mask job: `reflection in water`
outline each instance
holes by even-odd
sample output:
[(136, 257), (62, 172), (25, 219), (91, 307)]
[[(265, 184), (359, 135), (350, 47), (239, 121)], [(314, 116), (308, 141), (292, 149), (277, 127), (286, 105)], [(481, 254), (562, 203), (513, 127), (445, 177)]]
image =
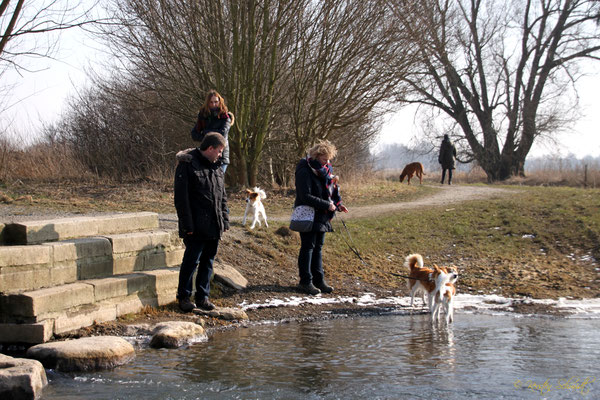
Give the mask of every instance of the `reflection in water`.
[[(67, 399), (71, 398), (112, 399), (116, 390), (122, 399), (270, 398), (293, 399), (375, 398), (490, 399), (501, 398), (552, 399), (575, 398), (580, 394), (573, 391), (552, 391), (541, 395), (523, 383), (557, 383), (573, 377), (585, 378), (597, 374), (597, 360), (600, 356), (599, 320), (575, 320), (477, 315), (460, 313), (449, 327), (444, 324), (432, 326), (427, 315), (391, 316), (258, 326), (216, 333), (209, 341), (178, 350), (144, 350), (139, 352), (135, 362), (114, 370), (100, 373), (74, 375), (50, 373), (51, 386), (44, 391), (44, 399)], [(600, 398), (600, 388), (590, 383), (587, 398)]]
[(302, 324), (298, 327), (295, 341), (291, 343), (299, 355), (298, 364), (297, 368), (293, 372), (297, 387), (308, 393), (312, 392), (321, 393), (329, 381), (328, 362), (317, 363), (317, 358), (322, 359), (331, 359), (333, 354), (326, 344), (326, 329), (322, 329), (311, 324)]

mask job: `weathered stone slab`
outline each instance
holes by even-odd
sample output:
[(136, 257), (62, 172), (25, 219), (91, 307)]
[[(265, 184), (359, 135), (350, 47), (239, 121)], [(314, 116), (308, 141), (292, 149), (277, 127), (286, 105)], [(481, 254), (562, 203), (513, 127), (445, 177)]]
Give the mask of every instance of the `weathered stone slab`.
[(35, 246), (0, 246), (0, 267), (15, 266), (38, 265), (44, 265), (48, 264), (52, 261), (51, 254), (51, 249), (40, 245)]
[(247, 279), (242, 275), (234, 268), (228, 264), (220, 263), (215, 263), (213, 269), (214, 275), (214, 279), (224, 284), (237, 290), (241, 290), (246, 288), (248, 283)]
[(166, 250), (164, 251), (152, 252), (146, 255), (144, 259), (145, 270), (160, 268), (180, 266), (182, 260), (185, 249), (181, 248), (180, 249)]
[(45, 243), (44, 245), (54, 249), (53, 257), (54, 261), (75, 260), (82, 260), (100, 258), (108, 256), (112, 256), (113, 252), (112, 246), (110, 240), (105, 237), (99, 236), (94, 236), (92, 237), (88, 237), (64, 240), (59, 242)]
[(154, 291), (157, 301), (157, 305), (161, 306), (172, 303), (176, 300), (176, 293), (178, 285), (179, 275), (179, 268), (174, 269), (164, 269), (148, 271), (142, 273), (150, 277), (154, 282)]
[(61, 334), (92, 325), (96, 323), (101, 323), (115, 320), (117, 317), (115, 304), (92, 304), (71, 309), (58, 315), (53, 317), (54, 323), (54, 334)]
[(70, 308), (84, 304), (89, 304), (94, 302), (94, 290), (93, 286), (83, 283), (73, 283), (55, 287), (42, 289), (16, 294), (11, 294), (3, 296), (2, 303), (3, 313), (11, 316), (34, 317), (38, 317), (47, 313), (65, 310)]
[(4, 399), (19, 400), (27, 400), (40, 398), (43, 389), (48, 383), (44, 367), (39, 361), (27, 359), (15, 358), (0, 354), (0, 398)]
[(78, 260), (77, 267), (77, 271), (78, 279), (81, 280), (108, 277), (113, 275), (114, 271), (114, 262), (110, 257), (105, 259), (93, 260)]
[(200, 325), (192, 322), (180, 321), (170, 321), (157, 324), (154, 328), (152, 334), (153, 335), (150, 342), (150, 347), (157, 348), (177, 348), (192, 341), (207, 338), (204, 328)]
[(28, 349), (27, 356), (41, 362), (45, 367), (67, 372), (70, 371), (89, 371), (113, 368), (131, 361), (135, 356), (135, 352), (133, 346), (128, 342), (120, 337), (104, 336), (98, 337), (90, 337), (72, 340), (42, 344), (34, 346)]
[(126, 298), (119, 301), (115, 302), (116, 308), (116, 313), (118, 317), (129, 314), (140, 312), (145, 306), (157, 307), (158, 305), (157, 301), (155, 296), (149, 296), (131, 295)]
[(109, 218), (100, 219), (98, 222), (98, 235), (105, 235), (119, 233), (157, 229), (159, 226), (158, 214), (153, 212), (139, 212), (135, 213), (114, 214)]
[(0, 292), (11, 292), (35, 289), (49, 284), (50, 280), (50, 269), (52, 265), (51, 250), (43, 246), (0, 246)]
[(147, 212), (139, 213), (115, 214), (89, 217), (77, 217), (32, 221), (25, 221), (7, 224), (4, 231), (6, 242), (16, 244), (33, 244), (82, 237), (105, 235), (158, 228), (158, 214)]
[(164, 230), (154, 230), (156, 231), (142, 232), (136, 232), (113, 235), (106, 235), (107, 239), (111, 241), (114, 253), (138, 252), (151, 249), (169, 247), (171, 238), (169, 232)]
[(107, 299), (128, 296), (128, 295), (140, 292), (154, 292), (154, 281), (149, 276), (142, 274), (132, 274), (115, 277), (82, 281), (91, 285), (94, 289), (94, 300), (97, 302)]
[(53, 320), (46, 320), (37, 323), (27, 324), (14, 324), (12, 323), (0, 324), (0, 343), (19, 343), (36, 344), (43, 343), (51, 339), (53, 334), (54, 322)]

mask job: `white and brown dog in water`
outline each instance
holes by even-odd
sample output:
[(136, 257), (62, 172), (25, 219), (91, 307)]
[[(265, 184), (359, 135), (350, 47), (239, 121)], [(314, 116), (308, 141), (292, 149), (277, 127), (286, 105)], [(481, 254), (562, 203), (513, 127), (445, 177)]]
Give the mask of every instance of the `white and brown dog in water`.
[(254, 187), (253, 189), (246, 189), (247, 196), (246, 200), (247, 204), (242, 224), (245, 225), (248, 214), (252, 215), (252, 223), (249, 229), (254, 229), (256, 223), (261, 224), (259, 217), (263, 219), (266, 227), (268, 227), (267, 219), (265, 209), (262, 200), (266, 198), (266, 194), (263, 190), (258, 187)]
[(432, 321), (439, 321), (440, 309), (443, 308), (445, 313), (445, 320), (447, 324), (453, 322), (453, 304), (454, 298), (456, 294), (456, 288), (453, 281), (450, 281), (445, 284), (444, 290), (441, 290), (440, 293), (441, 300), (437, 297), (434, 298), (434, 302), (432, 314)]
[[(448, 317), (448, 313), (451, 309), (453, 296), (455, 293), (454, 282), (458, 279), (458, 274), (455, 267), (440, 267), (434, 264), (432, 268), (426, 268), (423, 264), (423, 257), (419, 254), (411, 254), (405, 258), (405, 265), (409, 270), (408, 287), (410, 291), (412, 309), (415, 295), (420, 291), (423, 302), (425, 302), (425, 292), (428, 296), (427, 303), (432, 314), (432, 321), (439, 316), (439, 306), (443, 304)], [(449, 295), (449, 302), (444, 303), (444, 298), (448, 298)], [(448, 282), (452, 284), (452, 287), (447, 287)]]

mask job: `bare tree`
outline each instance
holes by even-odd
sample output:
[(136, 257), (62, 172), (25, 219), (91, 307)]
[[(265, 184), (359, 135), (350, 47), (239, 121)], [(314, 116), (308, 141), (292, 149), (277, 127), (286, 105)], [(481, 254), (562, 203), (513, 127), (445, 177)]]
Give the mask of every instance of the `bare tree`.
[[(389, 11), (379, 2), (325, 0), (313, 4), (301, 22), (302, 26), (297, 31), (292, 63), (289, 69), (289, 112), (298, 156), (318, 138), (330, 139), (335, 136), (342, 146), (356, 136), (369, 138), (374, 132), (357, 132), (358, 127), (379, 117), (386, 109), (376, 107), (392, 97), (392, 91), (406, 72), (407, 60), (402, 57), (403, 42), (388, 17)], [(399, 62), (392, 67), (391, 60)]]
[(413, 55), (421, 65), (404, 79), (405, 87), (411, 90), (410, 95), (401, 94), (398, 99), (404, 102), (422, 104), (437, 110), (451, 119), (455, 125), (451, 132), (454, 138), (466, 141), (470, 154), (463, 157), (473, 157), (485, 171), (490, 181), (502, 180), (514, 175), (523, 175), (525, 160), (535, 140), (542, 135), (550, 135), (567, 123), (574, 109), (572, 98), (567, 97), (580, 74), (577, 64), (586, 59), (597, 60), (600, 47), (600, 35), (597, 24), (600, 2), (593, 0), (518, 0), (501, 3), (481, 0), (428, 0), (419, 2), (400, 0), (387, 2), (393, 10), (396, 22), (410, 35), (414, 44)]
[(160, 108), (147, 106), (157, 99), (145, 99), (144, 96), (156, 96), (151, 92), (143, 92), (137, 87), (116, 77), (109, 78), (104, 77), (100, 85), (98, 79), (93, 87), (81, 90), (77, 96), (70, 99), (68, 110), (57, 123), (46, 127), (44, 132), (48, 143), (54, 141), (67, 144), (71, 147), (76, 158), (94, 174), (121, 180), (126, 179), (153, 176), (168, 176), (172, 173), (175, 151), (179, 148), (172, 140), (185, 126), (172, 119), (170, 114), (162, 112)]
[(165, 108), (189, 123), (190, 129), (207, 90), (214, 88), (222, 93), (235, 116), (235, 123), (229, 134), (233, 166), (227, 176), (234, 175), (239, 184), (255, 184), (262, 153), (272, 117), (272, 112), (276, 99), (275, 92), (291, 41), (290, 33), (294, 27), (291, 22), (308, 1), (286, 0), (213, 0), (191, 1), (166, 0), (159, 2), (148, 0), (129, 0), (115, 4), (112, 13), (121, 24), (104, 31), (117, 54), (122, 56), (124, 70), (149, 91), (154, 91)]
[(28, 57), (51, 57), (58, 43), (58, 38), (47, 36), (53, 32), (82, 26), (97, 22), (101, 20), (92, 18), (91, 11), (96, 3), (86, 5), (81, 1), (57, 0), (0, 0), (0, 72), (12, 66), (18, 70), (27, 70), (26, 66), (22, 63), (22, 59)]
[[(328, 139), (334, 142), (340, 151), (339, 161), (346, 150), (356, 156), (361, 148), (368, 148), (379, 128), (377, 121), (386, 110), (382, 105), (392, 99), (402, 71), (409, 63), (400, 55), (406, 42), (402, 41), (389, 16), (389, 11), (381, 1), (366, 2), (355, 0), (326, 0), (311, 3), (297, 19), (289, 67), (285, 68), (279, 89), (281, 101), (276, 111), (276, 126), (271, 133), (270, 140), (275, 147), (284, 147), (287, 153), (276, 153), (275, 167), (277, 175), (275, 181), (283, 183), (288, 181), (298, 158), (303, 156), (307, 148), (319, 139)], [(392, 59), (403, 63), (391, 66)]]

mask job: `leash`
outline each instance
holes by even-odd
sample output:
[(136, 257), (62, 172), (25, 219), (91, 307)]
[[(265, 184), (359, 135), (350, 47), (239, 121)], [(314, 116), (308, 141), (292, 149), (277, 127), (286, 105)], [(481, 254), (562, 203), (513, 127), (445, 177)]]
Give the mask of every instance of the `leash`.
[(400, 277), (405, 278), (412, 280), (418, 280), (427, 282), (431, 282), (432, 281), (427, 279), (423, 279), (407, 276), (391, 272), (389, 272), (389, 274)]
[[(347, 245), (350, 249), (360, 260), (365, 266), (370, 266), (362, 257), (359, 252), (355, 245), (351, 235), (344, 220), (336, 214), (334, 214), (335, 218), (340, 220), (344, 228), (349, 239), (349, 242), (342, 233), (342, 238)], [(428, 282), (431, 280), (417, 278), (403, 275), (391, 272), (389, 274), (400, 277), (405, 278), (412, 280), (418, 280)]]
[(351, 235), (346, 225), (344, 220), (340, 217), (339, 218), (337, 214), (338, 213), (334, 214), (335, 218), (339, 219), (341, 222), (346, 232), (349, 239), (352, 243), (352, 244), (345, 238), (343, 234), (341, 235), (343, 240), (347, 244), (350, 249), (360, 260), (364, 265), (369, 266), (369, 264), (363, 259), (355, 245), (353, 246), (354, 242), (352, 239)]

